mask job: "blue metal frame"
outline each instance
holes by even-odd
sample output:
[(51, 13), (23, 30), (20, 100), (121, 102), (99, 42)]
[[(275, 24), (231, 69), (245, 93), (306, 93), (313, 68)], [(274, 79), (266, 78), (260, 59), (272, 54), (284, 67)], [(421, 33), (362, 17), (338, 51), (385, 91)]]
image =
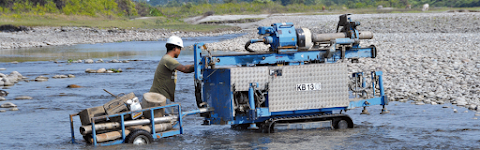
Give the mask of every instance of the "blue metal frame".
[[(375, 105), (385, 105), (389, 103), (384, 93), (383, 86), (382, 71), (372, 72), (372, 78), (378, 76), (379, 82), (380, 95), (375, 96), (375, 90), (373, 98), (360, 100), (352, 100), (347, 107), (341, 107), (304, 110), (277, 112), (269, 112), (268, 105), (266, 107), (257, 108), (253, 105), (253, 93), (256, 83), (252, 83), (248, 93), (250, 108), (255, 108), (249, 110), (247, 114), (235, 114), (234, 107), (232, 86), (230, 88), (230, 70), (225, 68), (217, 69), (208, 67), (214, 65), (215, 68), (223, 66), (250, 66), (274, 64), (299, 65), (303, 65), (311, 61), (316, 62), (332, 63), (341, 59), (342, 55), (341, 50), (335, 50), (335, 53), (329, 58), (323, 58), (327, 54), (328, 49), (307, 51), (255, 53), (214, 56), (210, 55), (206, 56), (202, 56), (202, 48), (205, 49), (202, 43), (196, 43), (194, 47), (195, 61), (195, 81), (203, 83), (202, 100), (208, 103), (209, 107), (214, 107), (215, 111), (211, 112), (210, 116), (204, 119), (211, 124), (227, 124), (231, 125), (240, 124), (251, 124), (265, 121), (273, 117), (279, 116), (286, 117), (305, 115), (313, 115), (321, 113), (331, 114), (334, 111), (344, 110)], [(365, 57), (374, 58), (376, 50), (374, 46), (363, 48), (356, 47), (345, 51), (344, 58), (356, 58)], [(339, 44), (352, 42), (352, 39), (338, 39)], [(362, 87), (366, 87), (366, 83), (362, 83)], [(266, 103), (268, 104), (268, 97)]]
[[(196, 110), (182, 113), (180, 104), (172, 104), (170, 105), (162, 106), (134, 111), (126, 112), (118, 114), (95, 117), (91, 118), (93, 145), (96, 146), (105, 146), (114, 145), (118, 144), (125, 143), (125, 139), (126, 137), (125, 133), (124, 116), (128, 114), (137, 113), (139, 112), (150, 111), (152, 117), (153, 116), (154, 116), (154, 110), (165, 108), (173, 107), (177, 107), (179, 118), (178, 124), (175, 124), (173, 127), (178, 129), (174, 130), (167, 131), (156, 133), (155, 131), (154, 133), (155, 129), (154, 117), (151, 118), (150, 119), (151, 124), (152, 128), (152, 137), (155, 139), (167, 137), (185, 133), (184, 132), (183, 125), (183, 117), (187, 116), (188, 115), (196, 114), (200, 113), (200, 110)], [(115, 117), (117, 117), (120, 116), (121, 120), (120, 122), (122, 131), (122, 139), (106, 142), (101, 143), (97, 143), (96, 137), (95, 120), (98, 119), (110, 118)], [(72, 114), (70, 115), (71, 127), (71, 139), (72, 143), (76, 143), (74, 135), (73, 116), (77, 116), (79, 114)]]

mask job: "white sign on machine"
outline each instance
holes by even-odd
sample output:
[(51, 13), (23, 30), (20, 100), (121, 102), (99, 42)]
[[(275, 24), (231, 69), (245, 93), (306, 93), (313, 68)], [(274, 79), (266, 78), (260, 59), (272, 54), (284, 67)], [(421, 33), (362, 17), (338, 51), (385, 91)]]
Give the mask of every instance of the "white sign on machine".
[(299, 84), (296, 84), (296, 91), (308, 91), (321, 90), (321, 83), (303, 83)]

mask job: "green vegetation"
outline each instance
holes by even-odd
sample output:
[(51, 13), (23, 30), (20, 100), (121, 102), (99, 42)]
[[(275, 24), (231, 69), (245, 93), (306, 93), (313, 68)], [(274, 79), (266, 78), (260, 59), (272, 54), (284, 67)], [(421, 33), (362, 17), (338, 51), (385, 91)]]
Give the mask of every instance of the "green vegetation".
[[(375, 10), (378, 5), (383, 5), (383, 7), (394, 7), (387, 12), (392, 13), (407, 11), (403, 8), (408, 5), (412, 5), (413, 10), (407, 10), (413, 12), (418, 12), (421, 5), (428, 3), (432, 6), (443, 6), (442, 10), (446, 10), (446, 7), (461, 7), (480, 6), (480, 0), (380, 0), (152, 0), (148, 1), (142, 0), (136, 0), (135, 2), (131, 0), (0, 0), (0, 25), (8, 24), (30, 26), (83, 26), (105, 28), (113, 27), (124, 28), (162, 28), (186, 31), (211, 31), (221, 28), (231, 28), (231, 27), (212, 25), (192, 25), (184, 22), (183, 18), (202, 15), (205, 16), (211, 15), (236, 14), (260, 14), (283, 13), (293, 13), (302, 12), (308, 14), (323, 14), (327, 12), (344, 13), (348, 11), (348, 13), (386, 13)], [(206, 24), (210, 23), (215, 24), (215, 20)]]

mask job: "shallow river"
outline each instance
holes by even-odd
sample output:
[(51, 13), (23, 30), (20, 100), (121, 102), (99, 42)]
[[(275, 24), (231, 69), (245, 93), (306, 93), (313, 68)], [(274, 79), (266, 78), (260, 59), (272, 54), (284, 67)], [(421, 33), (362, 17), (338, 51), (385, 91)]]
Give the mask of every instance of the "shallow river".
[[(4, 89), (10, 92), (5, 101), (0, 103), (11, 102), (18, 105), (19, 111), (7, 111), (0, 114), (0, 149), (92, 149), (92, 146), (85, 144), (78, 131), (80, 124), (78, 117), (74, 119), (77, 144), (70, 144), (70, 128), (68, 115), (75, 113), (87, 108), (102, 105), (114, 98), (101, 89), (106, 89), (115, 94), (132, 92), (141, 99), (143, 93), (149, 90), (158, 61), (165, 54), (164, 41), (130, 42), (67, 46), (10, 50), (0, 50), (0, 68), (8, 69), (0, 72), (6, 74), (16, 71), (31, 79), (41, 75), (51, 78), (45, 82), (19, 82), (14, 86)], [(360, 108), (348, 111), (355, 124), (354, 129), (338, 130), (320, 130), (284, 131), (270, 134), (233, 130), (228, 126), (201, 126), (202, 118), (198, 116), (188, 116), (185, 121), (185, 134), (158, 140), (153, 144), (139, 147), (125, 144), (105, 147), (100, 149), (245, 149), (474, 149), (480, 147), (480, 120), (473, 119), (475, 113), (462, 107), (458, 107), (447, 104), (450, 108), (441, 108), (445, 105), (414, 105), (409, 103), (391, 102), (387, 107), (391, 113), (380, 115), (381, 106), (368, 107), (371, 115), (360, 115)], [(178, 79), (176, 98), (182, 105), (182, 111), (196, 110), (194, 95), (193, 74), (187, 74), (179, 73)], [(64, 63), (69, 59), (85, 59), (88, 58), (110, 60), (114, 59), (125, 60), (140, 60), (127, 63), (102, 63), (86, 64), (82, 63), (70, 64)], [(196, 42), (213, 42), (234, 37), (239, 35), (227, 35), (229, 36), (189, 38), (185, 40), (185, 45), (191, 45)], [(83, 72), (88, 68), (92, 69), (107, 68), (122, 68), (123, 73), (105, 74), (90, 74)], [(193, 64), (193, 50), (183, 50), (178, 60), (183, 64)], [(50, 77), (61, 74), (73, 74), (77, 78), (55, 79)], [(32, 96), (33, 100), (14, 100), (14, 98), (23, 95)], [(76, 84), (84, 87), (74, 89), (66, 88), (69, 84)], [(16, 64), (8, 63), (12, 61), (20, 61)], [(458, 113), (453, 113), (453, 108), (457, 109)], [(49, 60), (56, 60), (60, 63), (55, 63)]]

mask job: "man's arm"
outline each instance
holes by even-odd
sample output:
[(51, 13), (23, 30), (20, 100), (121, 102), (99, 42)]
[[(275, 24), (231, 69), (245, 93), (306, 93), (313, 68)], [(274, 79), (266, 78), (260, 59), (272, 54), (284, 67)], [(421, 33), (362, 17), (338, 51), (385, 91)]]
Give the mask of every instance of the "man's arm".
[(180, 71), (184, 73), (189, 73), (194, 72), (194, 67), (193, 63), (192, 65), (181, 65), (180, 63), (180, 65), (175, 68), (175, 69)]

